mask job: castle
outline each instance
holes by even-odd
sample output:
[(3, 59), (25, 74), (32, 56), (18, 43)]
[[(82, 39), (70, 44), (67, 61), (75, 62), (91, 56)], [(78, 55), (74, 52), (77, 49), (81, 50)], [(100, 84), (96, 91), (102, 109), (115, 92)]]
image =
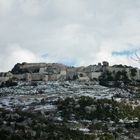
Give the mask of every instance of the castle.
[(109, 66), (109, 63), (105, 61), (101, 63), (98, 63), (98, 65), (90, 65), (86, 67), (82, 66), (83, 67), (69, 67), (62, 64), (54, 63), (25, 63), (25, 62), (21, 64), (19, 63), (16, 64), (13, 69), (9, 72), (4, 73), (0, 73), (0, 82), (4, 82), (9, 80), (11, 79), (15, 80), (36, 81), (52, 81), (63, 80), (61, 81), (68, 80), (75, 80), (84, 81), (97, 80), (101, 77), (103, 73), (108, 72), (113, 76), (115, 75), (113, 74), (120, 72), (125, 71), (128, 78), (128, 79), (133, 80), (140, 80), (140, 69), (126, 66), (119, 65)]

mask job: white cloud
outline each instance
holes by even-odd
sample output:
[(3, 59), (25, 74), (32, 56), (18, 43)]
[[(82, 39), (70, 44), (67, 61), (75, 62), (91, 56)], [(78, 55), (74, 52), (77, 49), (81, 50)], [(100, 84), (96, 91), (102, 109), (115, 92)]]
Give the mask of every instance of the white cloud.
[(46, 4), (47, 6), (48, 0), (19, 0), (19, 4), (22, 11), (25, 15), (30, 16), (42, 16), (40, 15), (44, 13), (43, 12), (45, 9)]
[[(140, 13), (140, 0), (131, 1), (133, 0), (119, 0), (115, 1), (111, 0), (46, 0), (0, 0), (0, 57), (0, 64), (4, 67), (0, 69), (6, 70), (10, 70), (9, 69), (13, 63), (17, 62), (18, 60), (31, 62), (32, 61), (43, 61), (47, 62), (51, 61), (56, 62), (66, 62), (66, 58), (69, 62), (74, 61), (78, 65), (85, 65), (97, 63), (98, 61), (107, 60), (112, 64), (118, 64), (122, 63), (130, 65), (140, 65), (132, 61), (128, 57), (118, 56), (112, 56), (112, 51), (119, 51), (140, 48), (140, 41), (139, 37), (140, 33), (140, 27), (139, 29), (140, 19), (139, 17)], [(20, 44), (19, 50), (17, 46), (16, 48), (11, 50), (11, 45), (7, 44)], [(19, 54), (17, 56), (17, 50), (23, 55), (20, 56), (26, 56), (19, 59)], [(47, 58), (41, 58), (42, 55), (48, 53)], [(9, 63), (4, 63), (3, 60), (5, 60)], [(31, 58), (28, 56), (32, 56)]]
[(32, 52), (21, 47), (17, 44), (9, 44), (8, 49), (3, 48), (5, 49), (3, 50), (4, 54), (1, 54), (0, 62), (2, 67), (1, 66), (0, 71), (4, 71), (9, 70), (17, 63), (26, 62), (38, 62), (39, 60)]
[[(49, 3), (53, 4), (54, 8), (59, 16), (63, 18), (65, 17), (66, 19), (66, 17), (69, 18), (75, 18), (76, 16), (83, 16), (87, 13), (88, 9), (88, 5), (86, 1), (84, 0), (51, 0), (53, 1)], [(81, 17), (77, 17), (79, 18)]]
[(11, 11), (12, 8), (15, 0), (0, 0), (0, 15), (4, 15)]

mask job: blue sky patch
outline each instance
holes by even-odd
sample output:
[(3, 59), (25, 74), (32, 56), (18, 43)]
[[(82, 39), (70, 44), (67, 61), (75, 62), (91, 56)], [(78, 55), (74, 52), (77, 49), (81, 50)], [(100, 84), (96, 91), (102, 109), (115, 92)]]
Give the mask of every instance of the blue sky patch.
[(140, 49), (134, 49), (132, 50), (128, 50), (118, 51), (114, 51), (112, 52), (112, 56), (131, 56), (135, 54), (136, 52), (140, 50)]
[(76, 65), (76, 61), (73, 59), (63, 59), (59, 61), (56, 63), (61, 63), (68, 66), (75, 66)]
[[(61, 59), (56, 62), (56, 63), (60, 63), (68, 66), (76, 66), (76, 60), (68, 58), (64, 58), (66, 59)], [(50, 56), (48, 55), (50, 54), (46, 53), (40, 56), (44, 59), (46, 59)]]

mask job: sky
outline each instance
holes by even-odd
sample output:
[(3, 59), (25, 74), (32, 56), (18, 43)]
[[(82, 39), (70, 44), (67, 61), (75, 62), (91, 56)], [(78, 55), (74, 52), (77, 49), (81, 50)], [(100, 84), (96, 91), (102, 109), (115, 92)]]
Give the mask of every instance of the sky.
[(67, 65), (82, 66), (80, 65), (86, 66), (92, 64), (96, 64), (103, 61), (108, 61), (110, 65), (119, 64), (130, 65), (136, 67), (140, 67), (140, 63), (134, 61), (135, 53), (140, 54), (140, 0), (0, 0), (0, 71), (6, 71), (10, 70), (16, 63), (27, 62), (44, 62), (48, 63), (51, 62), (62, 63)]

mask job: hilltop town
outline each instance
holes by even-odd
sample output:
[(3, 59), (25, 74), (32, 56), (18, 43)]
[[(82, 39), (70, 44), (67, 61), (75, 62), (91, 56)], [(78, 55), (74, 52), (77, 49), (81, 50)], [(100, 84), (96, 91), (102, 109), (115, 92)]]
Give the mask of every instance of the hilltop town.
[(3, 83), (7, 81), (81, 81), (92, 81), (96, 83), (98, 82), (100, 84), (104, 86), (117, 86), (117, 87), (126, 85), (130, 87), (134, 90), (139, 91), (140, 77), (140, 69), (131, 67), (131, 66), (118, 65), (110, 66), (108, 61), (104, 61), (101, 63), (96, 64), (98, 65), (90, 65), (86, 67), (83, 66), (79, 67), (67, 66), (62, 64), (54, 63), (25, 63), (27, 62), (21, 63), (17, 63), (10, 72), (0, 73), (0, 82)]
[(67, 80), (74, 80), (85, 81), (98, 80), (100, 76), (101, 77), (103, 73), (110, 73), (110, 76), (114, 77), (115, 75), (115, 74), (123, 72), (125, 73), (129, 80), (140, 80), (140, 69), (127, 66), (119, 65), (109, 66), (109, 63), (105, 61), (102, 62), (104, 63), (98, 63), (98, 65), (90, 65), (86, 67), (83, 66), (79, 67), (75, 67), (71, 66), (71, 67), (56, 63), (26, 63), (26, 62), (19, 64), (21, 63), (17, 63), (11, 71), (3, 73), (1, 71), (0, 76), (0, 81), (2, 82), (6, 81), (10, 79), (20, 80), (31, 81), (48, 81)]

